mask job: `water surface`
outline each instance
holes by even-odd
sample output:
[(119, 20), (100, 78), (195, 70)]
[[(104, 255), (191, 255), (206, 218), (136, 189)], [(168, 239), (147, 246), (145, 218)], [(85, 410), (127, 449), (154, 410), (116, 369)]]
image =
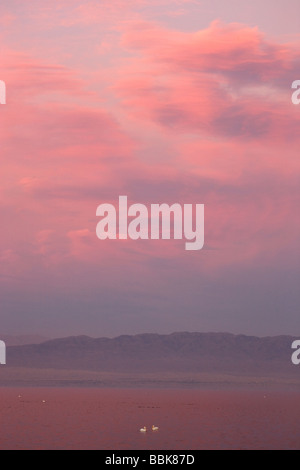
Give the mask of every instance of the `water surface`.
[[(40, 388), (32, 389), (0, 388), (0, 416), (1, 422), (0, 449), (79, 449), (132, 450), (136, 449), (167, 450), (224, 449), (300, 449), (300, 395), (294, 392), (281, 393), (273, 392), (267, 394), (257, 391), (220, 391), (186, 390), (104, 389)], [(150, 430), (145, 436), (138, 432), (145, 424)], [(150, 431), (152, 424), (159, 426), (159, 431), (155, 433)]]

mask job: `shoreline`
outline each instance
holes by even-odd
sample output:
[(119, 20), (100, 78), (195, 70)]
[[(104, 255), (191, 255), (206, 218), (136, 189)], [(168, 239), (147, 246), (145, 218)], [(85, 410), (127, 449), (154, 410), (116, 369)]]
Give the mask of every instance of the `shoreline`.
[(133, 388), (168, 389), (241, 390), (280, 390), (284, 391), (293, 390), (300, 390), (300, 379), (294, 377), (259, 376), (246, 376), (230, 374), (197, 373), (124, 373), (66, 370), (44, 369), (14, 368), (0, 369), (0, 388), (18, 388), (22, 387), (31, 388), (47, 387), (54, 388), (122, 388), (135, 389)]

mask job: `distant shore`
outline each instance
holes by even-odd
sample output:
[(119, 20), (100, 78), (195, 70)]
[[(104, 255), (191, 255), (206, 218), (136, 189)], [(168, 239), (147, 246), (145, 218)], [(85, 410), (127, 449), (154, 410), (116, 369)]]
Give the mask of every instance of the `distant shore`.
[(256, 377), (258, 376), (241, 376), (225, 374), (191, 373), (121, 373), (90, 371), (70, 370), (40, 369), (5, 367), (0, 368), (0, 387), (71, 387), (126, 388), (173, 388), (196, 389), (231, 389), (296, 390), (300, 390), (300, 379), (286, 377), (286, 378), (270, 376)]

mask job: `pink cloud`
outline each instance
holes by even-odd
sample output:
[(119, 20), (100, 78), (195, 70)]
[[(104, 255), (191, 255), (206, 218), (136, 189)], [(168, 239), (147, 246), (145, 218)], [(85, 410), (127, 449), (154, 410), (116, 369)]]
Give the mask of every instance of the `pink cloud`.
[[(29, 263), (38, 273), (41, 266), (55, 273), (57, 266), (71, 270), (78, 262), (94, 269), (100, 265), (113, 279), (117, 270), (125, 272), (128, 266), (134, 266), (137, 277), (152, 277), (157, 259), (169, 262), (176, 258), (184, 270), (191, 263), (195, 271), (216, 273), (233, 265), (249, 266), (259, 259), (275, 262), (278, 252), (283, 253), (283, 237), (294, 245), (296, 237), (290, 229), (294, 211), (291, 202), (283, 201), (279, 187), (287, 191), (292, 176), (299, 173), (298, 142), (299, 113), (290, 104), (289, 90), (283, 92), (282, 81), (293, 65), (296, 56), (294, 46), (283, 46), (269, 41), (255, 28), (215, 23), (205, 30), (195, 33), (172, 31), (154, 24), (139, 23), (124, 34), (122, 46), (136, 55), (116, 59), (116, 65), (104, 71), (111, 85), (109, 98), (105, 101), (103, 88), (91, 93), (88, 87), (91, 74), (83, 79), (85, 69), (75, 71), (70, 67), (13, 51), (4, 53), (3, 73), (10, 86), (10, 102), (3, 112), (5, 119), (0, 129), (2, 151), (0, 156), (3, 179), (0, 210), (5, 228), (1, 232), (2, 260), (11, 266), (10, 274), (27, 272)], [(120, 193), (129, 195), (133, 202), (204, 202), (207, 207), (206, 247), (200, 261), (186, 254), (182, 243), (171, 242), (119, 243), (97, 241), (95, 233), (96, 222), (95, 209), (102, 202), (116, 203)], [(88, 24), (95, 12), (91, 3), (82, 17)], [(262, 90), (269, 80), (274, 80), (267, 97)], [(22, 234), (18, 232), (18, 224), (28, 227)], [(154, 142), (156, 153), (148, 148)], [(119, 31), (129, 26), (123, 23)]]
[(268, 81), (292, 69), (295, 61), (299, 62), (300, 57), (297, 44), (284, 44), (276, 43), (266, 39), (265, 35), (255, 27), (251, 28), (245, 25), (235, 24), (224, 24), (215, 20), (208, 28), (195, 32), (181, 32), (166, 29), (154, 23), (142, 22), (130, 25), (130, 29), (123, 34), (123, 43), (126, 47), (145, 52), (155, 63), (159, 63), (167, 68), (179, 69), (181, 71), (185, 70), (189, 72), (229, 73), (232, 78), (236, 74), (238, 80), (247, 82), (255, 80)]
[(40, 60), (22, 52), (15, 51), (7, 48), (2, 48), (2, 64), (1, 76), (3, 80), (7, 82), (8, 86), (7, 95), (8, 93), (8, 104), (15, 102), (17, 103), (35, 99), (41, 102), (41, 98), (46, 100), (50, 97), (55, 98), (56, 93), (61, 99), (62, 95), (69, 96), (91, 100), (96, 96), (85, 89), (83, 80), (73, 71), (63, 65), (55, 64), (49, 64), (44, 60)]
[(16, 18), (16, 16), (10, 13), (4, 13), (0, 18), (0, 25), (5, 28), (6, 28), (10, 26), (15, 22)]
[(196, 132), (201, 135), (213, 135), (221, 137), (262, 140), (267, 139), (271, 142), (299, 139), (297, 131), (299, 117), (291, 114), (290, 95), (290, 86), (300, 61), (300, 57), (295, 44), (281, 44), (269, 41), (258, 29), (236, 24), (226, 25), (214, 21), (209, 28), (195, 33), (185, 33), (166, 29), (156, 24), (141, 22), (133, 25), (124, 33), (122, 44), (130, 50), (136, 51), (138, 55), (127, 60), (119, 72), (120, 79), (116, 89), (127, 111), (154, 122), (176, 132)]
[(114, 0), (113, 2), (109, 0), (103, 0), (100, 2), (92, 1), (88, 1), (84, 3), (80, 2), (76, 5), (71, 14), (65, 16), (61, 23), (65, 26), (72, 26), (80, 24), (89, 25), (104, 23), (108, 21), (112, 22), (117, 19), (118, 23), (128, 20), (132, 21), (133, 18), (140, 19), (142, 14), (147, 7), (168, 8), (168, 13), (181, 14), (185, 11), (184, 8), (190, 5), (197, 5), (197, 0), (173, 0), (171, 5), (169, 0)]

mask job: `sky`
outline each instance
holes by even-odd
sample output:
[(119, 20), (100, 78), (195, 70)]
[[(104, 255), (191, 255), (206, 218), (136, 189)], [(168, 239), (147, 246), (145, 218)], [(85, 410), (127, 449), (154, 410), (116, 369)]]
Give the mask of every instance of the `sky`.
[[(52, 338), (71, 335), (111, 336), (149, 332), (170, 333), (177, 331), (218, 331), (261, 336), (300, 333), (299, 254), (299, 179), (300, 107), (291, 103), (291, 83), (300, 78), (300, 0), (264, 0), (113, 0), (93, 1), (71, 0), (44, 1), (2, 0), (0, 7), (0, 77), (7, 85), (7, 105), (0, 105), (0, 217), (0, 334), (41, 334)], [(205, 204), (205, 245), (202, 251), (185, 251), (181, 240), (99, 240), (96, 236), (96, 207), (104, 202), (117, 205), (119, 195), (127, 195), (131, 203)]]

